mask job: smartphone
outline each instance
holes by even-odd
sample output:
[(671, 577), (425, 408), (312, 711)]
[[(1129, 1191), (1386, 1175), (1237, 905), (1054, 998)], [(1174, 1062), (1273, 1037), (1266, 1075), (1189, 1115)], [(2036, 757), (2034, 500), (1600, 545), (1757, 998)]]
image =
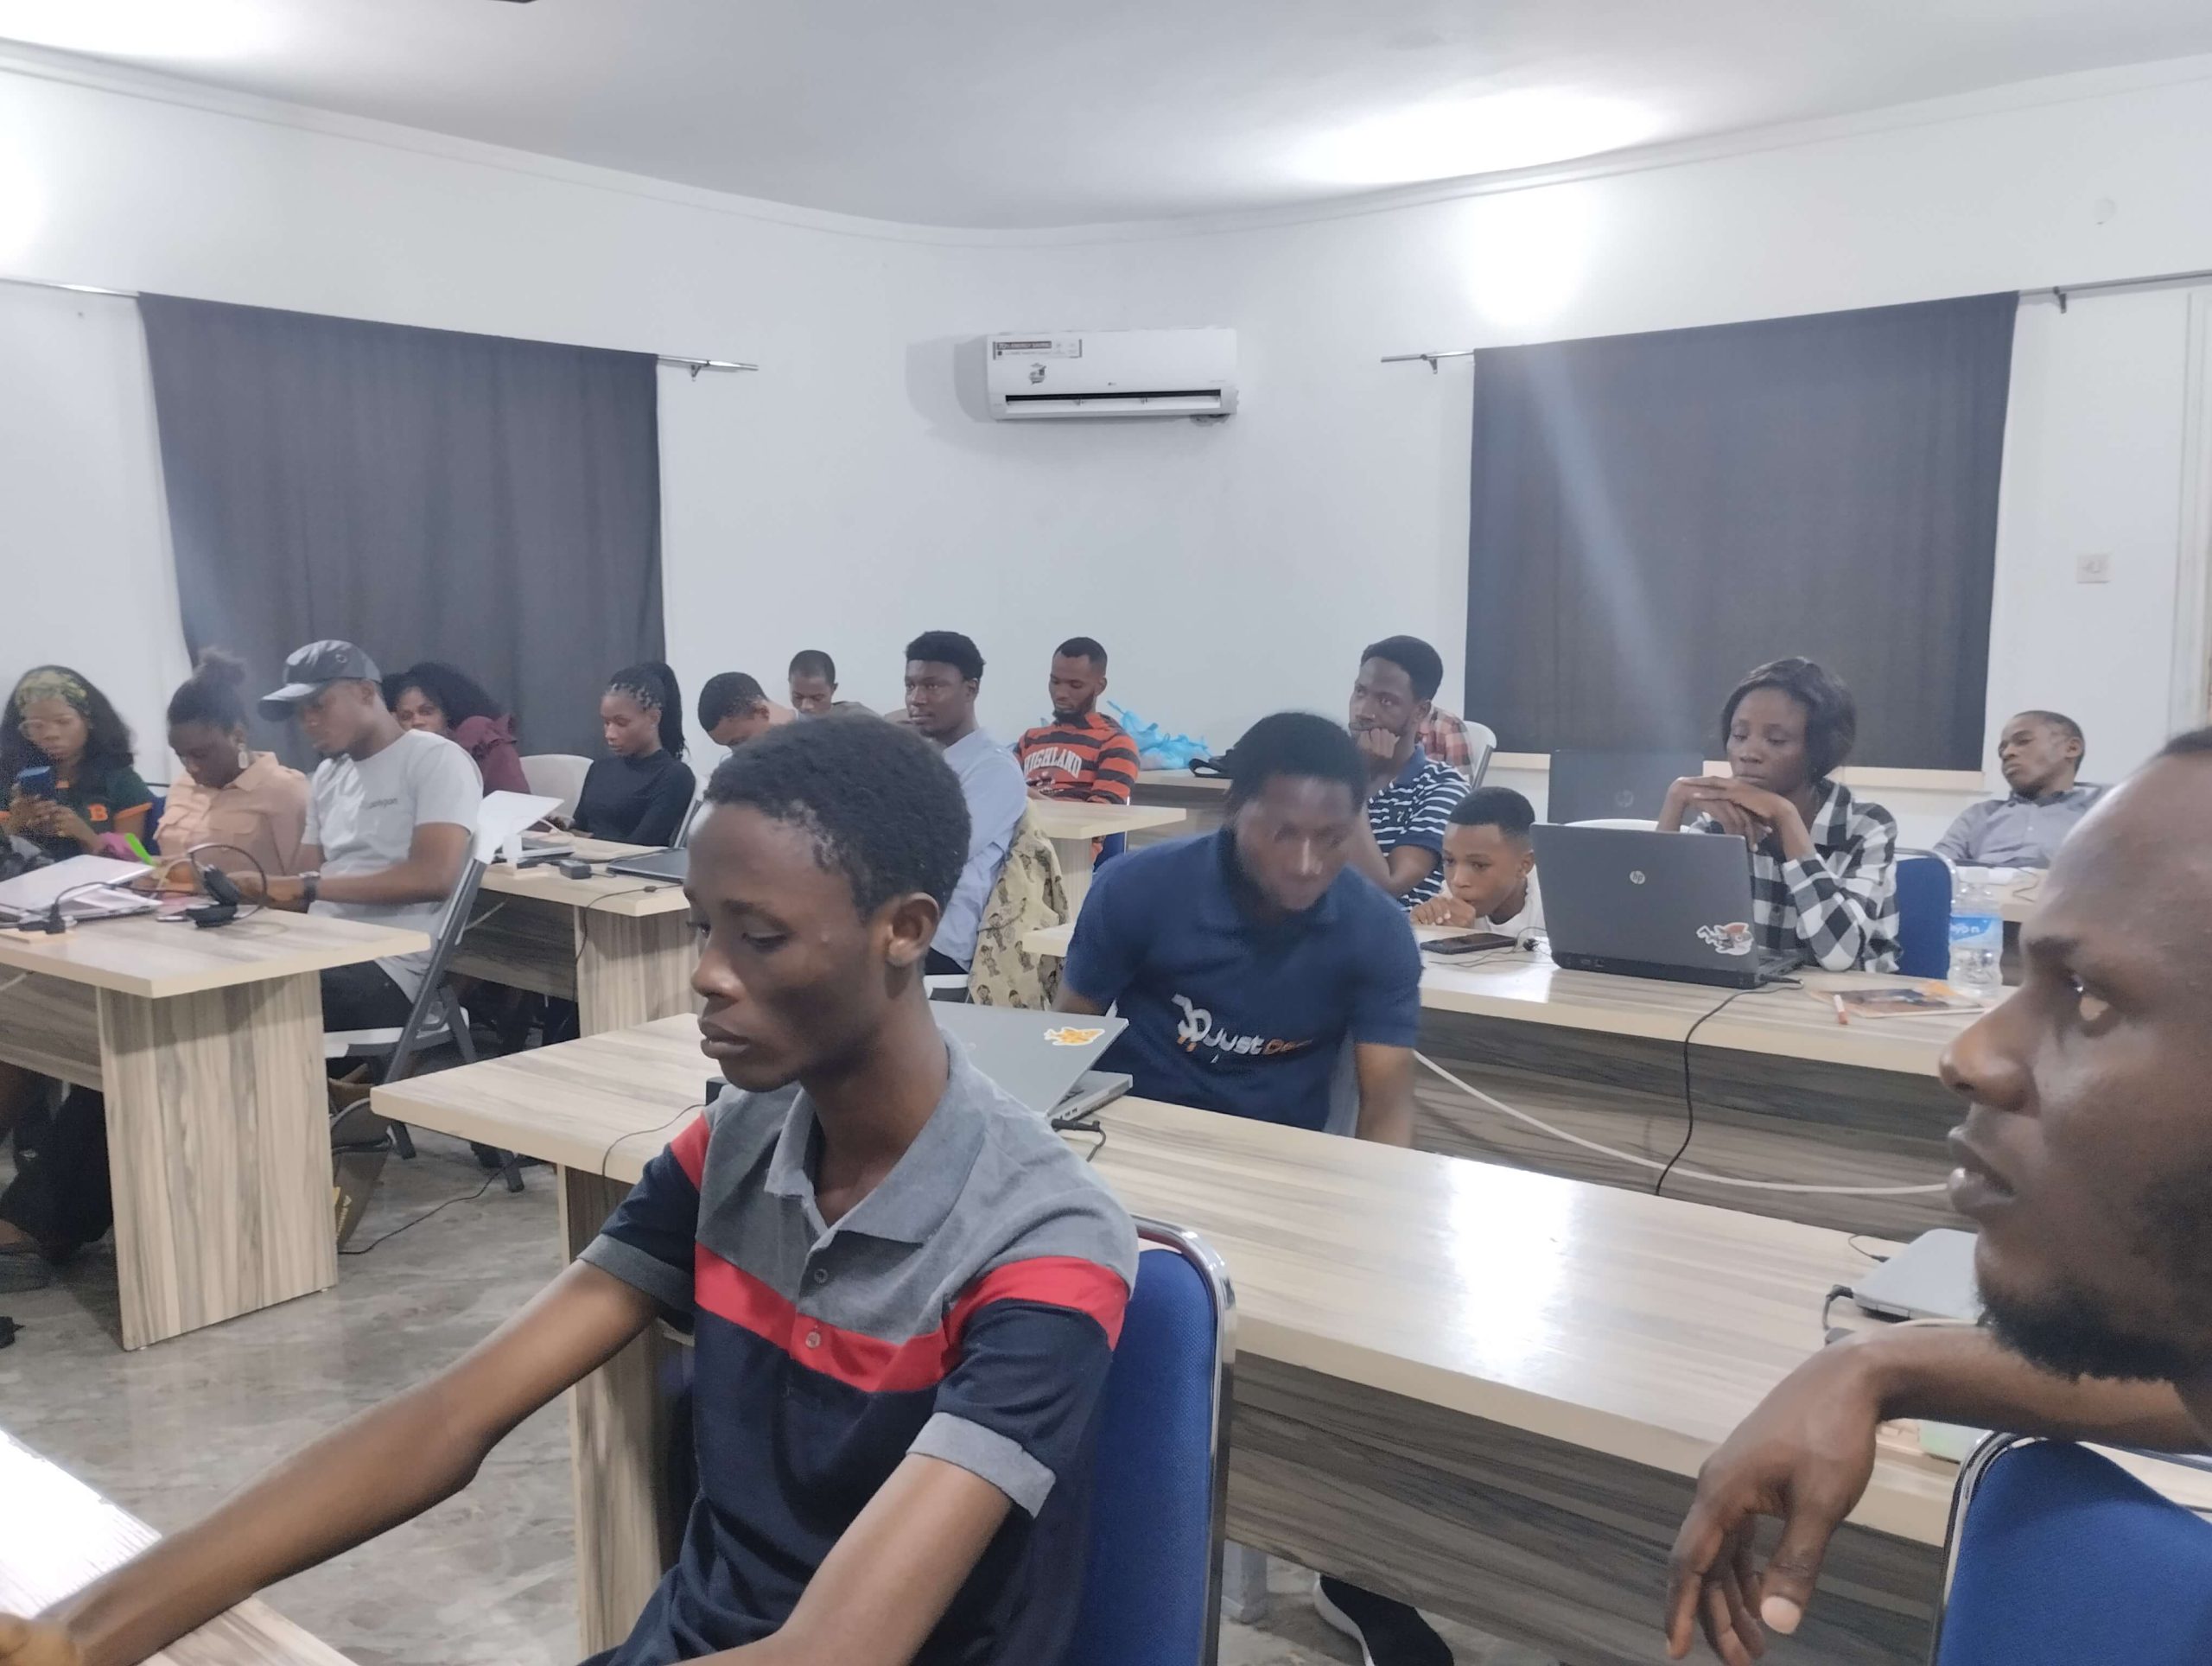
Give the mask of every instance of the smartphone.
[(50, 798), (55, 783), (54, 769), (51, 764), (26, 766), (17, 773), (14, 785), (16, 792), (25, 797)]
[(1420, 945), (1425, 952), (1450, 957), (1516, 947), (1516, 939), (1511, 937), (1497, 933), (1469, 933), (1464, 935), (1429, 941)]

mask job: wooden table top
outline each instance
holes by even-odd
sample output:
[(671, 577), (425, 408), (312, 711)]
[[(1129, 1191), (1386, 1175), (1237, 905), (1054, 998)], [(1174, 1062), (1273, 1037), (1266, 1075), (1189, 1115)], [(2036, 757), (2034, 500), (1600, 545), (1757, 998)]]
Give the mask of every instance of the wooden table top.
[[(1096, 1165), (1132, 1211), (1194, 1227), (1225, 1257), (1236, 1288), (1240, 1349), (1681, 1474), (1688, 1474), (1765, 1391), (1822, 1343), (1821, 1296), (1870, 1264), (1841, 1232), (1438, 1155), (1382, 1147), (1128, 1098), (1103, 1112), (1109, 1138)], [(378, 1089), (376, 1107), (386, 1116), (628, 1182), (696, 1109), (708, 1071), (692, 1020), (677, 1018)], [(1886, 1453), (1857, 1520), (1924, 1542), (1941, 1542), (1953, 1470), (1916, 1452)]]
[[(1700, 1024), (1729, 992), (1700, 985), (1562, 970), (1541, 952), (1503, 951), (1455, 964), (1433, 957), (1425, 958), (1421, 999), (1424, 1008), (1681, 1043), (1695, 1024), (1698, 1045), (1909, 1074), (1934, 1075), (1945, 1046), (1974, 1021), (1974, 1014), (1945, 1014), (1839, 1023), (1824, 995), (1849, 989), (1889, 987), (1925, 982), (1889, 975), (1812, 972), (1800, 974), (1804, 988), (1772, 988), (1745, 995)], [(1024, 938), (1024, 945), (1040, 956), (1065, 956), (1073, 927), (1066, 925), (1035, 929)], [(1423, 929), (1422, 937), (1452, 935), (1448, 931)]]
[(201, 929), (186, 922), (164, 923), (147, 915), (80, 923), (58, 937), (0, 931), (0, 971), (30, 971), (131, 995), (162, 999), (425, 951), (431, 940), (418, 931), (341, 919), (271, 910), (259, 912), (219, 929)]
[(1115, 805), (1032, 798), (1028, 806), (1032, 823), (1049, 839), (1096, 838), (1138, 830), (1176, 824), (1187, 819), (1187, 812), (1180, 808), (1159, 805)]
[[(152, 1544), (161, 1536), (58, 1467), (0, 1431), (0, 1612), (34, 1616)], [(251, 1599), (148, 1659), (147, 1666), (350, 1666), (345, 1657), (259, 1601)]]
[[(486, 870), (480, 890), (502, 896), (530, 896), (576, 909), (629, 918), (642, 918), (683, 911), (689, 907), (681, 883), (599, 873), (586, 880), (567, 880), (551, 862), (519, 869), (498, 862)], [(637, 846), (577, 836), (573, 839), (575, 856), (595, 865), (647, 854), (662, 847)]]
[(1205, 777), (1193, 774), (1186, 770), (1144, 770), (1136, 777), (1139, 789), (1188, 789), (1225, 795), (1230, 783), (1225, 777)]

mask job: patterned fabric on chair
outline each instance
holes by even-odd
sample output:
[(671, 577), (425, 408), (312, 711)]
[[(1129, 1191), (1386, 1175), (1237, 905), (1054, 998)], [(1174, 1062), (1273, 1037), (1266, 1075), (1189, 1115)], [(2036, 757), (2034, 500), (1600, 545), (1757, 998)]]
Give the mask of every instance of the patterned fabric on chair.
[(1066, 923), (1073, 912), (1056, 850), (1026, 810), (998, 881), (985, 910), (969, 973), (969, 996), (976, 1003), (1037, 1010), (1050, 1009), (1057, 998), (1060, 962), (1039, 957), (1026, 946), (1025, 938), (1036, 929)]

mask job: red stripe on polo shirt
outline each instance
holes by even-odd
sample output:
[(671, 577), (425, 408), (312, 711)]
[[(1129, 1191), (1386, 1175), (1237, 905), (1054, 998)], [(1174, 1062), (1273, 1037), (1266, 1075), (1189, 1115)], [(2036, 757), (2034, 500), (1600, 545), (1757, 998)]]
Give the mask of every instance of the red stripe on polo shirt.
[(1110, 1347), (1118, 1338), (1128, 1292), (1113, 1271), (1077, 1257), (1040, 1257), (1001, 1267), (969, 1287), (938, 1330), (896, 1343), (838, 1326), (805, 1313), (766, 1283), (699, 1244), (695, 1253), (695, 1302), (700, 1307), (775, 1345), (796, 1362), (865, 1392), (883, 1393), (930, 1389), (944, 1381), (957, 1361), (961, 1332), (977, 1310), (993, 1301), (1016, 1299), (1087, 1313), (1105, 1330)]
[(702, 1185), (704, 1162), (710, 1134), (709, 1117), (703, 1114), (694, 1118), (671, 1141), (668, 1148), (696, 1189)]

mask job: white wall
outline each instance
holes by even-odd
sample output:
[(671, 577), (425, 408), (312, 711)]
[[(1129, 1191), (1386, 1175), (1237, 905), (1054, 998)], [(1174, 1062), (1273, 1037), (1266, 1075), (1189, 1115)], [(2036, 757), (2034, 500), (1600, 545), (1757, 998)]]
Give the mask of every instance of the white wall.
[[(1006, 731), (1033, 713), (1050, 642), (1084, 628), (1115, 647), (1116, 693), (1145, 714), (1223, 741), (1277, 704), (1338, 705), (1358, 644), (1391, 629), (1430, 631), (1458, 675), (1464, 595), (1467, 365), (1381, 366), (1383, 353), (1645, 329), (2212, 265), (2212, 81), (2185, 79), (1845, 133), (1713, 160), (1313, 221), (1132, 236), (937, 234), (841, 223), (375, 126), (179, 91), (156, 99), (22, 73), (0, 79), (0, 178), (28, 182), (37, 212), (0, 224), (0, 258), (19, 273), (423, 324), (761, 361), (760, 377), (663, 377), (671, 652), (687, 681), (731, 666), (772, 675), (798, 645), (830, 648), (858, 699), (895, 698), (899, 644), (934, 624), (969, 629), (988, 655), (985, 721)], [(2082, 406), (2067, 378), (2085, 375), (2140, 433), (2179, 418), (2171, 337), (2101, 299), (2024, 326), (2019, 428), (2077, 473), (2063, 512), (2009, 485), (1993, 708), (2025, 698), (2100, 714), (2099, 762), (2116, 772), (2160, 731), (2176, 678), (2172, 654), (2139, 635), (2161, 556), (2127, 556), (2101, 606), (2084, 611), (2064, 552), (2084, 542), (2148, 550), (2167, 531), (2140, 519), (2139, 485), (2174, 495), (2178, 444), (2112, 445), (2106, 480), (2063, 436)], [(975, 421), (956, 394), (956, 345), (993, 328), (1199, 324), (1237, 327), (1245, 359), (1246, 408), (1226, 425), (995, 426)], [(2092, 331), (2125, 338), (2124, 369), (2090, 344)]]

